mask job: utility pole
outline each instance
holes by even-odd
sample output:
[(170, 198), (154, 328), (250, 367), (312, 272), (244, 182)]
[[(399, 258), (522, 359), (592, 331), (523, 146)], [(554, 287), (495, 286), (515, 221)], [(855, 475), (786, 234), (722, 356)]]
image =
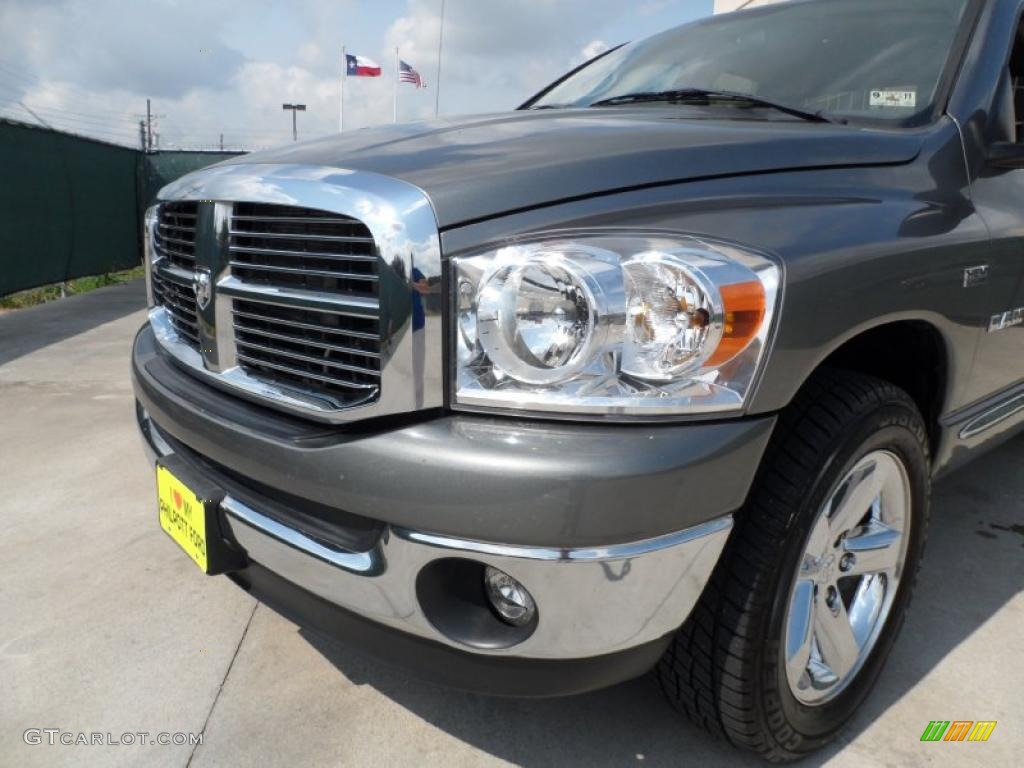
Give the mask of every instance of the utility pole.
[(289, 110), (292, 112), (293, 120), (293, 141), (297, 141), (297, 124), (296, 115), (297, 111), (306, 111), (306, 105), (302, 104), (286, 104), (288, 103), (282, 105), (283, 110)]
[(146, 150), (146, 124), (144, 120), (139, 120), (140, 138), (140, 146), (142, 151), (145, 152)]
[(147, 140), (146, 149), (148, 151), (152, 151), (153, 147), (152, 117), (151, 108), (151, 102), (149, 98), (147, 98), (146, 103), (147, 104), (146, 111)]

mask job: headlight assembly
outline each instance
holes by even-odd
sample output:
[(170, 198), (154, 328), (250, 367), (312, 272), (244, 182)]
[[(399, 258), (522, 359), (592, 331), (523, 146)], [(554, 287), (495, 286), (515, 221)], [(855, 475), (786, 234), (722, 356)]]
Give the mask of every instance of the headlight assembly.
[(629, 416), (720, 412), (742, 409), (768, 341), (780, 282), (779, 268), (764, 255), (734, 246), (683, 236), (657, 235), (579, 235), (513, 245), (453, 260), (456, 293), (456, 358), (454, 405), (466, 408), (511, 408), (530, 411), (602, 414)]

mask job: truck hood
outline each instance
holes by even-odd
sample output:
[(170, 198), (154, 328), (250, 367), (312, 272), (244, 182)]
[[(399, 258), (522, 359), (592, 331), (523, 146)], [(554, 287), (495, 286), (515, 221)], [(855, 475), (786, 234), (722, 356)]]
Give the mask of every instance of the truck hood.
[(506, 213), (604, 193), (712, 177), (831, 167), (900, 164), (914, 160), (924, 142), (920, 132), (875, 130), (856, 127), (788, 120), (721, 119), (721, 110), (710, 120), (699, 109), (644, 107), (520, 112), (447, 119), (359, 130), (229, 160), (228, 164), (275, 163), (322, 165), (389, 175), (418, 186), (431, 198), (441, 229)]

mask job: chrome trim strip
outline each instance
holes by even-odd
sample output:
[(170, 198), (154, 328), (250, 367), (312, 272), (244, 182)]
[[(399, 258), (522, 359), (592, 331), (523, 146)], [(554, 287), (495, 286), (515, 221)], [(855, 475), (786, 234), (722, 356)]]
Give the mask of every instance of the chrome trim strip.
[[(442, 406), (443, 402), (441, 255), (437, 221), (425, 192), (405, 182), (374, 173), (319, 166), (242, 163), (203, 168), (161, 189), (159, 201), (198, 201), (196, 267), (211, 269), (215, 295), (203, 316), (202, 340), (215, 343), (215, 349), (198, 356), (161, 317), (159, 308), (151, 314), (159, 343), (191, 372), (212, 384), (270, 406), (321, 421), (340, 423)], [(230, 220), (234, 202), (268, 203), (326, 211), (352, 218), (369, 228), (377, 249), (379, 300), (265, 286), (242, 281), (230, 274)], [(250, 375), (238, 366), (239, 358), (233, 339), (234, 298), (380, 320), (380, 384), (355, 404), (321, 393)], [(176, 282), (191, 287), (193, 276), (185, 269), (158, 262), (157, 268)], [(238, 232), (239, 236), (263, 236), (258, 233)]]
[(962, 428), (959, 434), (960, 439), (968, 439), (976, 436), (1024, 411), (1024, 394), (1019, 394), (1006, 401), (994, 406), (971, 420)]
[(303, 275), (310, 275), (351, 280), (358, 280), (370, 282), (376, 282), (380, 279), (375, 275), (364, 274), (349, 272), (334, 271), (323, 269), (311, 269), (291, 267), (285, 267), (277, 265), (269, 265), (232, 260), (229, 264), (233, 267), (271, 273), (277, 273)]
[(294, 308), (299, 308), (363, 318), (374, 319), (379, 315), (380, 308), (378, 300), (364, 297), (342, 296), (327, 293), (246, 283), (235, 277), (229, 276), (220, 280), (217, 285), (219, 293), (235, 298)]
[(339, 550), (327, 546), (260, 513), (229, 495), (221, 503), (221, 508), (232, 517), (256, 530), (260, 531), (305, 553), (343, 570), (362, 575), (373, 575), (382, 571), (384, 566), (377, 550), (362, 553)]
[(377, 257), (363, 254), (342, 254), (313, 251), (299, 251), (261, 248), (246, 246), (230, 245), (228, 251), (247, 254), (278, 256), (291, 256), (330, 261), (348, 261), (371, 262), (376, 261)]
[(498, 544), (459, 539), (405, 529), (394, 529), (397, 534), (413, 542), (437, 548), (526, 560), (536, 560), (552, 562), (583, 562), (636, 557), (683, 544), (730, 529), (732, 525), (731, 516), (715, 519), (691, 528), (663, 536), (631, 543), (591, 548), (559, 549)]

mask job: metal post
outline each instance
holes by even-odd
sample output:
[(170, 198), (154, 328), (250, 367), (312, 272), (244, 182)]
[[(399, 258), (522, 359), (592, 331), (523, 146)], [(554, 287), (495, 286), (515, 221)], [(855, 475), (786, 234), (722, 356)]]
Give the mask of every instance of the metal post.
[(441, 86), (442, 58), (443, 46), (443, 36), (445, 9), (445, 0), (441, 0), (441, 5), (440, 28), (438, 54), (437, 77), (435, 96), (435, 119), (439, 114), (439, 109)]
[(139, 120), (140, 136), (140, 148), (144, 153), (146, 149), (146, 126), (144, 120)]
[(146, 117), (147, 134), (146, 151), (152, 151), (153, 145), (152, 118), (150, 99), (147, 98)]
[(400, 70), (400, 59), (399, 48), (395, 47), (395, 76), (393, 102), (393, 123), (397, 124), (398, 114), (398, 100), (399, 92)]
[(220, 133), (219, 146), (221, 151), (223, 151), (224, 147), (223, 137), (223, 133)]
[(347, 79), (347, 48), (343, 44), (342, 53), (342, 57), (343, 71), (341, 83), (341, 93), (339, 113), (339, 133), (344, 130), (344, 108), (345, 86)]
[(283, 104), (282, 107), (285, 110), (291, 110), (293, 118), (293, 141), (297, 141), (297, 117), (296, 115), (297, 111), (306, 111), (306, 105), (302, 104)]

